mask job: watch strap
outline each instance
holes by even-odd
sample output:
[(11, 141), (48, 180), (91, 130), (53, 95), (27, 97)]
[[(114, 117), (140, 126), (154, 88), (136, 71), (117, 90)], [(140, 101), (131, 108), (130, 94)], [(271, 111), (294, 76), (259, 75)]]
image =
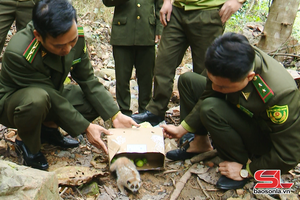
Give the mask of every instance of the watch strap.
[(247, 163), (246, 165), (246, 169), (251, 177), (254, 177), (250, 170), (250, 165), (249, 167), (250, 163)]

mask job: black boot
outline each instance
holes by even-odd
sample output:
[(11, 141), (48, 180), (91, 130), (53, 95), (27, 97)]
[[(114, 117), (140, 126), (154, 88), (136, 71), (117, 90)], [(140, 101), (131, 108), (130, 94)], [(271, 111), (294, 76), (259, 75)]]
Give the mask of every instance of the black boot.
[(24, 164), (33, 168), (44, 170), (48, 169), (49, 166), (47, 161), (43, 154), (39, 151), (38, 153), (34, 154), (33, 154), (28, 150), (23, 142), (18, 140), (15, 140), (16, 147), (16, 151), (18, 155), (22, 155), (22, 156), (24, 160)]
[(73, 148), (79, 146), (79, 142), (76, 140), (66, 137), (63, 136), (57, 128), (50, 128), (43, 125), (42, 124), (41, 131), (41, 142), (44, 143), (53, 144), (51, 145), (59, 146), (63, 148)]
[(222, 175), (217, 182), (216, 185), (217, 188), (226, 190), (235, 189), (243, 188), (245, 184), (246, 184), (249, 179), (244, 179), (240, 181), (233, 180), (229, 178), (225, 177), (227, 176)]
[(139, 123), (146, 122), (146, 121), (150, 123), (152, 126), (156, 126), (157, 125), (164, 120), (164, 117), (159, 116), (154, 114), (149, 111), (145, 111), (145, 112), (137, 114), (135, 114), (131, 115), (131, 117), (135, 122), (139, 124)]
[(185, 151), (189, 148), (190, 145), (188, 144), (195, 138), (191, 138), (183, 143), (179, 149), (172, 150), (166, 153), (166, 156), (167, 158), (175, 161), (180, 160), (184, 160), (189, 159), (199, 154), (200, 153), (194, 153)]

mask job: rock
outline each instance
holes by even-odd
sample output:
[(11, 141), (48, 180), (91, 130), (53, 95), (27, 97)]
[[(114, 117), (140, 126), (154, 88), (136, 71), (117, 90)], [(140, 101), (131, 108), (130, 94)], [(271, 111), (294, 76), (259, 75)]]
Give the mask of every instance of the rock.
[(281, 194), (279, 195), (281, 200), (298, 200), (298, 195), (294, 193), (289, 193), (291, 194)]
[(111, 199), (116, 199), (116, 195), (113, 189), (104, 185), (103, 187), (103, 191), (100, 193), (104, 193), (108, 194)]
[(246, 191), (243, 189), (236, 189), (236, 191), (237, 195), (241, 196), (245, 194)]
[(227, 190), (221, 198), (221, 200), (225, 200), (229, 199), (229, 198), (234, 196), (235, 195), (235, 191), (233, 190)]
[(31, 199), (41, 200), (44, 199), (61, 199), (59, 195), (58, 185), (58, 181), (54, 173), (35, 169), (29, 167), (23, 166), (18, 165), (12, 162), (0, 160), (0, 175), (1, 173), (0, 180), (0, 199), (3, 200)]
[(98, 70), (98, 69), (94, 71), (94, 74), (98, 77), (108, 80), (114, 80), (115, 78), (115, 70), (113, 69), (102, 69)]
[(61, 158), (64, 157), (71, 157), (71, 153), (68, 151), (61, 151), (56, 155)]
[(91, 183), (84, 185), (80, 190), (82, 194), (92, 196), (98, 194), (99, 192), (98, 184), (95, 182), (91, 182)]
[(6, 142), (4, 141), (6, 140), (0, 140), (0, 154), (4, 154), (7, 150), (8, 146)]
[(114, 80), (115, 78), (115, 70), (113, 69), (101, 69), (99, 72), (99, 76), (102, 78), (109, 80)]
[(101, 193), (97, 198), (96, 200), (112, 200), (108, 194), (106, 193)]

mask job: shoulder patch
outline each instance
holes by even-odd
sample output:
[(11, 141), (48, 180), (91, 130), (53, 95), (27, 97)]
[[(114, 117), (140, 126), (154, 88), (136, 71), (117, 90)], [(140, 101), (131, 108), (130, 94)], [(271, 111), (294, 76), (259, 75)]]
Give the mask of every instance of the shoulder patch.
[(288, 105), (278, 106), (279, 105), (275, 105), (266, 110), (268, 116), (271, 120), (273, 123), (278, 124), (283, 124), (288, 118), (289, 112)]
[(82, 26), (79, 26), (77, 27), (78, 31), (78, 36), (80, 37), (84, 37), (84, 31)]
[(39, 49), (41, 44), (40, 43), (36, 38), (34, 38), (24, 52), (23, 55), (28, 62), (31, 63), (32, 63)]
[(271, 89), (264, 81), (260, 76), (261, 75), (256, 74), (253, 79), (252, 82), (254, 85), (257, 91), (264, 103), (268, 102), (268, 100), (272, 99), (270, 98), (274, 96), (274, 92)]

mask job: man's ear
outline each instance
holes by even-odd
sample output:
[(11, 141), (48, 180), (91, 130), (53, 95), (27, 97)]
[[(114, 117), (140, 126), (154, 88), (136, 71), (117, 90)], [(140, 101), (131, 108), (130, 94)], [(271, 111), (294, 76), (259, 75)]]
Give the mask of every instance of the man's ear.
[(252, 81), (253, 77), (254, 79), (255, 73), (256, 72), (252, 71), (248, 73), (247, 77), (248, 81)]
[(40, 42), (44, 41), (43, 40), (41, 35), (35, 30), (34, 29), (33, 33), (36, 39)]

